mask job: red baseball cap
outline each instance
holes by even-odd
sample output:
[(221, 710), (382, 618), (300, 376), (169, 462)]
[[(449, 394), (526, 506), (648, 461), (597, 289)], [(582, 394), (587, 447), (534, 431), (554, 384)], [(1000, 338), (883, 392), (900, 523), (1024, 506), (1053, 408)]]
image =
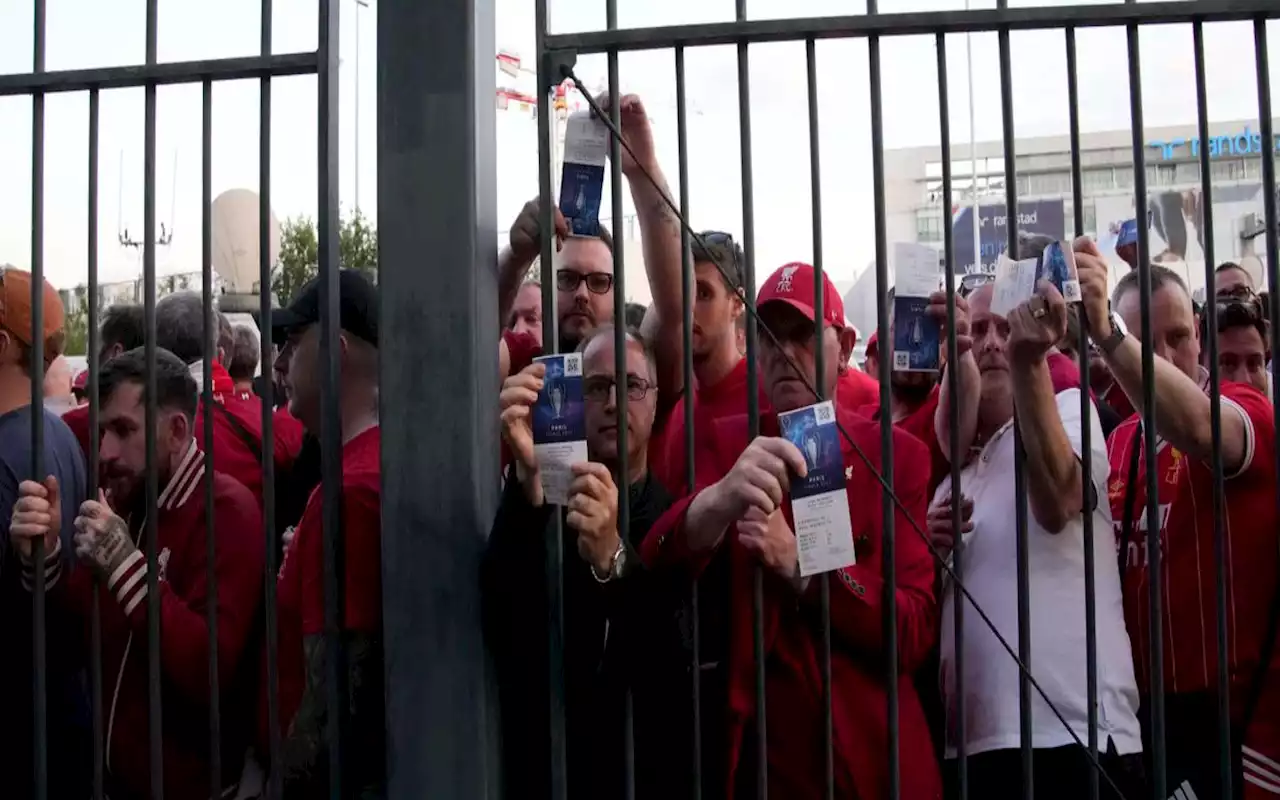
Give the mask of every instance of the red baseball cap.
[(878, 331), (873, 331), (867, 341), (865, 351), (867, 355), (875, 355), (878, 350)]
[[(802, 313), (812, 321), (815, 317), (814, 303), (815, 293), (815, 270), (810, 264), (794, 262), (779, 268), (764, 281), (758, 293), (756, 304), (758, 310), (770, 302), (785, 302)], [(823, 319), (826, 324), (839, 329), (845, 329), (845, 318), (843, 302), (835, 286), (824, 271), (823, 304)]]

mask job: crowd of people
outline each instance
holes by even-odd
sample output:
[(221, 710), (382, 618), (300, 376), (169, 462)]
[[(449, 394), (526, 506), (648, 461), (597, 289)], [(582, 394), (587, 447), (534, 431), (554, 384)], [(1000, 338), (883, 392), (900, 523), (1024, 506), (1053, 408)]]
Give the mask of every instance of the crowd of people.
[[(503, 490), (480, 574), (483, 628), (496, 679), (506, 797), (553, 797), (560, 747), (571, 798), (672, 797), (743, 797), (836, 798), (956, 798), (961, 748), (970, 798), (1022, 797), (1024, 736), (1030, 736), (1036, 797), (1083, 799), (1096, 772), (1105, 798), (1148, 798), (1154, 773), (1151, 702), (1161, 692), (1168, 793), (1179, 800), (1219, 797), (1219, 690), (1227, 686), (1230, 775), (1238, 798), (1280, 797), (1280, 657), (1275, 656), (1280, 579), (1275, 432), (1265, 300), (1237, 265), (1217, 269), (1214, 331), (1177, 273), (1136, 262), (1119, 278), (1087, 237), (1072, 242), (1083, 300), (1069, 304), (1049, 282), (1004, 316), (993, 313), (994, 284), (974, 279), (953, 301), (938, 291), (926, 308), (957, 346), (937, 373), (892, 372), (882, 407), (876, 341), (868, 342), (866, 367), (852, 363), (857, 339), (834, 285), (806, 263), (782, 264), (745, 296), (744, 253), (730, 235), (709, 229), (692, 241), (692, 385), (686, 388), (683, 243), (641, 100), (619, 97), (626, 175), (638, 220), (653, 303), (616, 320), (612, 236), (574, 237), (554, 209), (554, 309), (526, 276), (543, 248), (537, 199), (522, 209), (498, 262), (501, 333), (496, 381)], [(208, 331), (199, 295), (179, 292), (156, 301), (153, 366), (141, 306), (117, 305), (102, 310), (97, 375), (72, 377), (61, 360), (63, 309), (54, 289), (44, 286), (43, 331), (33, 332), (31, 275), (12, 269), (0, 276), (0, 510), (11, 515), (0, 575), (12, 651), (0, 663), (9, 687), (32, 685), (32, 588), (43, 575), (50, 797), (87, 798), (94, 770), (89, 659), (100, 658), (103, 774), (112, 800), (151, 797), (151, 615), (158, 614), (164, 793), (174, 797), (263, 797), (278, 776), (285, 799), (329, 796), (326, 726), (340, 714), (347, 796), (386, 796), (384, 674), (381, 627), (377, 289), (358, 272), (340, 271), (340, 414), (345, 564), (339, 624), (347, 707), (328, 708), (319, 454), (321, 380), (318, 283), (310, 284), (261, 325), (276, 357), (259, 372), (257, 333), (216, 315)], [(791, 488), (807, 461), (780, 432), (779, 415), (828, 399), (838, 422), (855, 562), (818, 579), (800, 573)], [(581, 353), (587, 461), (573, 465), (565, 506), (547, 502), (531, 421), (550, 351)], [(33, 703), (18, 689), (0, 712), (0, 753), (9, 797), (31, 796)], [(32, 353), (37, 334), (45, 357), (45, 407), (32, 409)], [(564, 529), (561, 563), (548, 565), (544, 531), (558, 514)], [(155, 438), (156, 520), (147, 520), (147, 434)], [(221, 775), (212, 775), (210, 739), (215, 670)], [(1206, 357), (1216, 343), (1221, 419), (1215, 423)], [(1154, 470), (1159, 536), (1147, 536), (1147, 472)], [(43, 414), (42, 474), (31, 474), (34, 414)], [(1150, 342), (1142, 342), (1141, 271), (1150, 275)], [(747, 359), (755, 359), (759, 436), (752, 436)], [(275, 562), (275, 619), (267, 620), (263, 572)], [(1219, 632), (1217, 558), (1224, 558), (1226, 630)], [(892, 540), (886, 537), (881, 476), (893, 485)], [(748, 354), (744, 331), (751, 312), (768, 332)], [(1215, 537), (1215, 478), (1224, 479), (1222, 542)], [(1037, 683), (1027, 720), (1019, 687), (1024, 667)], [(1153, 582), (1163, 606), (1159, 631), (1148, 625)], [(1155, 396), (1153, 432), (1141, 425), (1145, 389)], [(542, 341), (542, 314), (555, 314), (556, 348)], [(1154, 350), (1153, 386), (1143, 384), (1143, 344)], [(1050, 242), (1023, 236), (1018, 256), (1034, 256)], [(1024, 624), (1031, 638), (1029, 663), (1016, 661)], [(562, 670), (564, 693), (552, 697), (552, 663)], [(265, 499), (276, 512), (269, 538), (262, 519)], [(1155, 437), (1156, 464), (1147, 465), (1145, 437)], [(891, 414), (892, 437), (881, 437), (881, 413)], [(280, 405), (263, 411), (264, 382)], [(1085, 747), (1096, 719), (1098, 758)], [(97, 389), (96, 432), (88, 396)], [(551, 603), (564, 605), (555, 631)]]

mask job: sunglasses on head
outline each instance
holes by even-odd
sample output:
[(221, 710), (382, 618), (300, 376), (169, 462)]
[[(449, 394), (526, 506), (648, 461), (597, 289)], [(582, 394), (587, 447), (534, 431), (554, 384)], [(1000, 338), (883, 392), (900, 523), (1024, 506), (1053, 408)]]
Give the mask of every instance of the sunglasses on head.
[(732, 272), (736, 272), (738, 268), (738, 247), (731, 234), (715, 230), (701, 232), (693, 244), (695, 260), (703, 260), (714, 261)]

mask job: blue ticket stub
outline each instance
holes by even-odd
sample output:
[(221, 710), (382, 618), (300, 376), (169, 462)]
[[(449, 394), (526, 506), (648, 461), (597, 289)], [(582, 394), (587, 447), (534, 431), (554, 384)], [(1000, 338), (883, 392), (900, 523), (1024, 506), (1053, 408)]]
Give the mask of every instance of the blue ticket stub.
[(846, 484), (846, 471), (834, 406), (830, 400), (777, 415), (782, 436), (799, 450), (805, 462), (807, 474), (791, 476), (791, 499), (800, 573), (805, 576), (846, 567), (856, 562)]
[(599, 217), (609, 142), (609, 130), (587, 110), (571, 114), (567, 122), (564, 145), (564, 154), (559, 202), (559, 209), (564, 217), (571, 236), (595, 237), (599, 235)]
[(571, 465), (587, 461), (585, 433), (582, 356), (578, 352), (540, 357), (537, 361), (546, 365), (543, 386), (532, 409), (531, 424), (540, 477), (547, 502), (565, 506), (568, 502), (568, 489), (573, 479)]
[(938, 371), (940, 367), (940, 348), (941, 330), (939, 321), (927, 313), (928, 298), (899, 296), (894, 298), (893, 371)]

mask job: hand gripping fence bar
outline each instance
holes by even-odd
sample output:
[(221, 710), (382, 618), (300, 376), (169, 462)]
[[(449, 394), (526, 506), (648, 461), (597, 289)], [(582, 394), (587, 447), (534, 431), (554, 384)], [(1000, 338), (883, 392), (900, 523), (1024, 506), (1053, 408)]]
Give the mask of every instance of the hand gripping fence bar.
[[(968, 602), (1005, 652), (1010, 656), (1031, 687), (1041, 698), (1075, 743), (1088, 753), (1087, 746), (1074, 730), (1018, 655), (1017, 651), (999, 631), (989, 616), (964, 585), (957, 573), (931, 542), (927, 534), (910, 515), (880, 470), (876, 469), (865, 453), (837, 420), (837, 428), (844, 440), (848, 442), (861, 462), (875, 477), (895, 508), (903, 513), (916, 535), (920, 537), (958, 593)], [(561, 78), (570, 80), (584, 97), (595, 116), (603, 121), (620, 147), (630, 153), (630, 147), (611, 117), (598, 103), (567, 62), (559, 63)], [(730, 281), (730, 273), (712, 248), (707, 248), (700, 234), (693, 229), (673, 201), (664, 194), (664, 202), (677, 218), (685, 234), (704, 252), (709, 253), (709, 259), (724, 280)], [(1125, 797), (1119, 786), (1094, 755), (1089, 754), (1089, 762), (1118, 797)], [(767, 325), (761, 324), (753, 304), (745, 303), (746, 312), (776, 347), (782, 352), (778, 339)], [(817, 391), (808, 377), (803, 374), (793, 360), (783, 353), (783, 357), (805, 387), (816, 396)], [(646, 180), (657, 183), (642, 166), (639, 170)], [(550, 249), (548, 240), (543, 249)]]

